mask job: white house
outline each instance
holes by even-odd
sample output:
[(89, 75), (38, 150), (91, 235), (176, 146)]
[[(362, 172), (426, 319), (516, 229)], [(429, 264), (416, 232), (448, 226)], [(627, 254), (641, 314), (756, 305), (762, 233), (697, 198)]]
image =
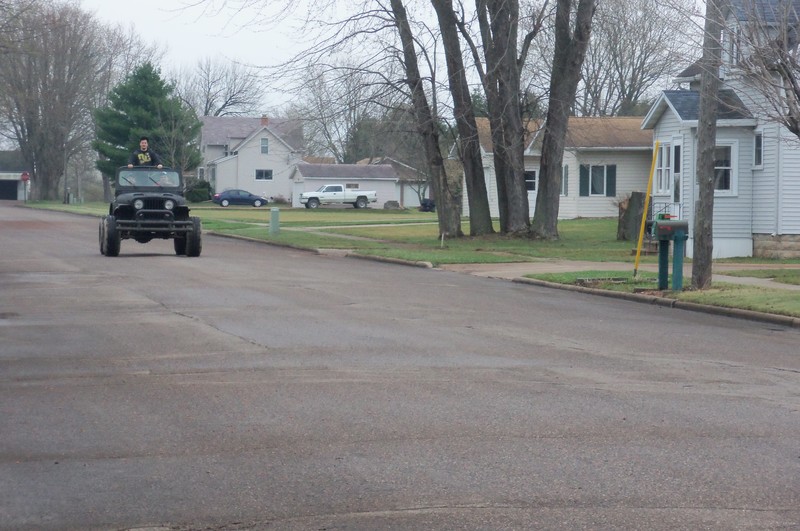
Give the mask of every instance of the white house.
[[(641, 129), (641, 117), (570, 117), (565, 142), (561, 196), (559, 203), (559, 219), (570, 219), (581, 217), (609, 217), (618, 215), (618, 201), (634, 191), (646, 191), (652, 159), (652, 132)], [(529, 214), (534, 215), (540, 169), (542, 136), (544, 131), (540, 121), (529, 122), (524, 140), (526, 147), (524, 155), (526, 186), (528, 190)], [(477, 123), (491, 216), (499, 217), (497, 189), (493, 160), (493, 147), (488, 119), (479, 118)], [(469, 214), (468, 198), (464, 196), (463, 209), (465, 215)]]
[(318, 189), (321, 185), (334, 184), (343, 184), (347, 189), (377, 191), (377, 204), (382, 206), (386, 201), (398, 201), (397, 192), (399, 177), (392, 165), (388, 164), (313, 164), (299, 161), (295, 166), (292, 176), (293, 185), (292, 202), (292, 207), (302, 207), (299, 198), (301, 193)]
[[(766, 117), (763, 98), (737, 66), (749, 51), (740, 48), (739, 29), (747, 10), (736, 9), (740, 2), (730, 2), (726, 8), (727, 18), (724, 31), (723, 64), (720, 74), (724, 86), (719, 95), (715, 159), (716, 176), (713, 227), (713, 258), (741, 256), (769, 256), (800, 257), (800, 141), (783, 126)], [(660, 142), (653, 196), (654, 205), (665, 205), (689, 223), (688, 255), (692, 254), (694, 207), (700, 196), (695, 178), (700, 72), (698, 65), (693, 65), (679, 75), (677, 81), (689, 86), (684, 90), (664, 91), (645, 117), (642, 127), (653, 131), (653, 140)], [(770, 13), (777, 13), (781, 0), (765, 0), (758, 4), (766, 24), (771, 24)], [(800, 2), (794, 0), (795, 7), (800, 9)]]
[(299, 122), (291, 120), (271, 120), (266, 117), (257, 118), (243, 117), (202, 117), (201, 150), (203, 157), (203, 164), (199, 170), (199, 177), (208, 180), (216, 191), (233, 188), (244, 189), (254, 194), (290, 199), (293, 191), (292, 175), (296, 164), (302, 158), (302, 127)]

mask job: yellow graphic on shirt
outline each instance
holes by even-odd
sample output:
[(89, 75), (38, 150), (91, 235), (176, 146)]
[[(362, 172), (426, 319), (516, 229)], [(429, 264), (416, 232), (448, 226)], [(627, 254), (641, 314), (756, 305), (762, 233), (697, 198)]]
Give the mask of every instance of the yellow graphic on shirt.
[(139, 165), (149, 166), (151, 161), (151, 158), (149, 152), (144, 152), (142, 153), (138, 153), (137, 158), (138, 156), (138, 161)]

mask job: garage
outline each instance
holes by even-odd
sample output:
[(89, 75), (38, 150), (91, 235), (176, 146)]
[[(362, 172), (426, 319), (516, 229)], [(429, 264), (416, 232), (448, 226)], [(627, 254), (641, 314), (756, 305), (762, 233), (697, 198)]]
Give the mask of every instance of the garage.
[(19, 181), (15, 180), (0, 180), (0, 200), (18, 200), (18, 191)]

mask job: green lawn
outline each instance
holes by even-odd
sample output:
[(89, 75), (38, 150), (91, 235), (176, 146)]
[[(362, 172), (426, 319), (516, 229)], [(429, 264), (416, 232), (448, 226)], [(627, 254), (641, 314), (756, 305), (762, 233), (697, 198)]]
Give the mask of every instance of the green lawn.
[[(630, 291), (655, 288), (655, 275), (641, 273), (632, 279), (635, 242), (616, 240), (617, 219), (589, 219), (561, 220), (558, 225), (560, 239), (556, 241), (541, 241), (497, 235), (443, 240), (439, 238), (436, 214), (407, 210), (358, 209), (346, 208), (297, 209), (284, 206), (278, 206), (279, 230), (277, 234), (270, 233), (273, 205), (263, 208), (241, 207), (222, 208), (209, 202), (192, 206), (192, 214), (201, 217), (205, 231), (250, 238), (287, 246), (310, 249), (347, 249), (359, 254), (430, 263), (434, 265), (453, 264), (518, 262), (558, 259), (598, 262), (598, 270), (554, 275), (537, 275), (536, 278), (567, 284), (581, 283), (611, 290)], [(700, 291), (666, 292), (664, 296), (706, 304), (747, 309), (800, 317), (800, 292), (768, 289), (729, 284), (714, 285), (712, 289)], [(800, 284), (800, 269), (775, 269), (782, 264), (797, 264), (798, 260), (777, 261), (747, 258), (743, 259), (726, 259), (725, 263), (745, 263), (750, 265), (746, 271), (724, 271), (725, 275), (769, 278), (789, 284)], [(32, 208), (47, 208), (100, 216), (107, 213), (108, 205), (104, 203), (69, 205), (53, 202), (28, 203)], [(632, 272), (605, 271), (601, 262), (629, 262)], [(655, 263), (655, 256), (641, 256), (641, 263)], [(468, 235), (470, 225), (465, 220), (462, 231)], [(691, 284), (691, 278), (684, 278), (684, 288)]]

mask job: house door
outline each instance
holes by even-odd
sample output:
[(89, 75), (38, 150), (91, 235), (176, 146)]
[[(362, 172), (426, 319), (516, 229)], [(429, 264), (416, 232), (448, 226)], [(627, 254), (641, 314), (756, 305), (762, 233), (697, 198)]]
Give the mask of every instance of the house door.
[(652, 195), (652, 207), (653, 217), (659, 214), (664, 214), (681, 218), (681, 210), (680, 196), (681, 186), (681, 145), (673, 139), (673, 143), (664, 143), (660, 145), (657, 156)]
[(533, 217), (535, 210), (536, 201), (538, 186), (538, 178), (536, 170), (530, 170), (524, 172), (529, 208), (529, 217)]

